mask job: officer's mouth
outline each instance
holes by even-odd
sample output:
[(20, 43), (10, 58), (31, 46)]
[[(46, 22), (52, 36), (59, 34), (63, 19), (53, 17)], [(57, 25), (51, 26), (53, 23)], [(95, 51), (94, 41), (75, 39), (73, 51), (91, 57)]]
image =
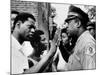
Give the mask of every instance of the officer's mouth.
[(70, 36), (70, 32), (68, 31), (67, 30), (67, 35)]
[(70, 31), (66, 30), (66, 34), (69, 34), (69, 32)]
[(27, 37), (32, 38), (34, 34), (29, 34), (29, 36)]

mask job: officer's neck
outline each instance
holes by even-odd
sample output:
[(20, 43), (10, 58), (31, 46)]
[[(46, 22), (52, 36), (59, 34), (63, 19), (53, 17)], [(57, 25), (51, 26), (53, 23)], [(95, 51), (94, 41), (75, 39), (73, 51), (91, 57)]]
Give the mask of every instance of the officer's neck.
[(85, 31), (87, 30), (82, 27), (78, 29), (78, 32), (77, 37), (81, 36), (81, 34)]

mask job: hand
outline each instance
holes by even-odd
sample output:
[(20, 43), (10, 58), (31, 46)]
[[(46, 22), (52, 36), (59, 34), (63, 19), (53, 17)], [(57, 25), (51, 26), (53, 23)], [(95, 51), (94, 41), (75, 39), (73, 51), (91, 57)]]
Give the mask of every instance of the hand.
[(59, 28), (55, 33), (53, 40), (51, 40), (50, 44), (51, 42), (51, 46), (50, 50), (54, 52), (57, 50), (58, 49), (56, 49), (59, 43), (60, 30)]
[(57, 29), (54, 36), (53, 40), (51, 41), (53, 44), (54, 45), (58, 45), (60, 37), (60, 29)]

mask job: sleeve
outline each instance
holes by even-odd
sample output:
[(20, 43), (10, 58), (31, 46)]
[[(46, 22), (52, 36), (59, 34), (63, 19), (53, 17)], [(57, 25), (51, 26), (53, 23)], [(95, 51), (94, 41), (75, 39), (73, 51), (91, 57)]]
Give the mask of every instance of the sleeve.
[(83, 60), (82, 64), (83, 68), (84, 69), (95, 69), (96, 67), (96, 55), (95, 44), (91, 43), (88, 43), (85, 47), (83, 54), (83, 58), (82, 56)]

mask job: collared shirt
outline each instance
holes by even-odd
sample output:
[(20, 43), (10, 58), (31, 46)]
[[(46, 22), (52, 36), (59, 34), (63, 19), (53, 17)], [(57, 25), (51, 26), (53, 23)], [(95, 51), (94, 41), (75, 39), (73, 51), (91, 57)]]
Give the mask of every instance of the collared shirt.
[(25, 41), (22, 45), (23, 50), (22, 48), (22, 50), (24, 54), (24, 55), (28, 57), (29, 56), (33, 53), (34, 53), (34, 49), (31, 45), (29, 41)]
[(86, 31), (82, 33), (78, 39), (74, 48), (74, 53), (69, 57), (68, 66), (68, 70), (82, 70), (85, 69), (83, 70), (90, 69), (95, 69), (96, 67), (96, 57), (95, 44), (95, 40), (91, 35), (89, 32), (90, 31)]
[(11, 48), (12, 52), (11, 50), (11, 74), (19, 74), (24, 72), (24, 69), (28, 69), (28, 62), (27, 57), (26, 57), (21, 49), (22, 49), (22, 47), (19, 42), (15, 39), (16, 38), (12, 36), (11, 40), (12, 38)]

